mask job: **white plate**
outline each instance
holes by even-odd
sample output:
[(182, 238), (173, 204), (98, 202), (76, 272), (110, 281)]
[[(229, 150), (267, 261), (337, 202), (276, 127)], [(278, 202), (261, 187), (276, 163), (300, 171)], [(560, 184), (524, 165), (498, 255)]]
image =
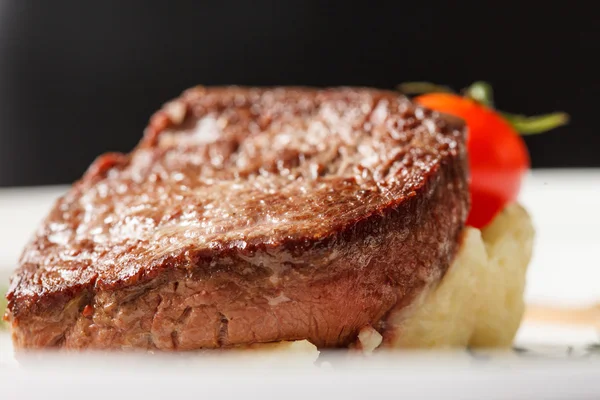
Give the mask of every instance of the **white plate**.
[[(493, 399), (497, 398), (600, 399), (600, 357), (582, 357), (586, 345), (598, 340), (598, 333), (593, 327), (553, 325), (525, 321), (517, 336), (516, 345), (540, 350), (543, 358), (497, 355), (486, 361), (465, 353), (396, 354), (384, 359), (347, 360), (331, 368), (316, 367), (305, 360), (293, 367), (287, 364), (247, 365), (241, 360), (218, 361), (203, 357), (139, 356), (54, 356), (36, 361), (33, 369), (29, 362), (22, 366), (14, 359), (8, 335), (0, 333), (0, 386), (7, 399), (46, 398), (196, 398), (200, 397), (273, 398), (369, 398), (380, 397)], [(528, 178), (520, 199), (532, 215), (537, 231), (535, 253), (529, 269), (526, 299), (528, 303), (557, 306), (583, 306), (600, 302), (600, 262), (597, 254), (600, 243), (600, 170), (536, 170)], [(5, 282), (24, 245), (56, 197), (63, 193), (66, 187), (0, 189), (0, 278)]]

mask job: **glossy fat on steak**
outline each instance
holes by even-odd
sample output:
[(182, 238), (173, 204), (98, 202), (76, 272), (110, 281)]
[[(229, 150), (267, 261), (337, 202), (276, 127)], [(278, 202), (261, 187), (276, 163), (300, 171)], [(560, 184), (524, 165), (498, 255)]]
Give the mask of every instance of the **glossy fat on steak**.
[(387, 315), (410, 305), (421, 291), (441, 278), (455, 255), (469, 207), (464, 126), (413, 104), (398, 93), (361, 88), (289, 88), (195, 87), (165, 106), (153, 116), (142, 141), (130, 154), (106, 154), (98, 158), (83, 177), (54, 206), (23, 253), (8, 294), (7, 320), (12, 324), (13, 341), (18, 348), (51, 347), (116, 349), (127, 348), (182, 350), (225, 347), (254, 343), (306, 339), (320, 347), (346, 346), (355, 340), (360, 329), (369, 325), (390, 337)]

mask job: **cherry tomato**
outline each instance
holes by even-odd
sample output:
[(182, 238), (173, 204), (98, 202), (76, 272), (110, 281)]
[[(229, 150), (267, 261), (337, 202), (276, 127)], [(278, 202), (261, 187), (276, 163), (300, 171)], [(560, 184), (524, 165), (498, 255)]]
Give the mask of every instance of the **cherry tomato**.
[(471, 99), (454, 94), (441, 92), (421, 95), (414, 99), (417, 103), (427, 108), (462, 118), (468, 127), (467, 140), (470, 174), (471, 209), (466, 224), (480, 229), (485, 226), (508, 204), (517, 200), (524, 176), (530, 165), (530, 160), (527, 148), (521, 136), (505, 119), (494, 110), (483, 105)]

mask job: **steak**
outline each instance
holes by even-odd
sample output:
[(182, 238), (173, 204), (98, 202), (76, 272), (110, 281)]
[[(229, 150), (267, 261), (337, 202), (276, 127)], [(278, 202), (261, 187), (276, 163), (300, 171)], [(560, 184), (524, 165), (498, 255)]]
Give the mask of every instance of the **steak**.
[(6, 318), (11, 325), (16, 348), (60, 347), (65, 348), (184, 350), (227, 347), (256, 343), (307, 339), (319, 347), (349, 346), (363, 327), (372, 326), (388, 338), (395, 333), (387, 318), (391, 313), (406, 308), (425, 288), (439, 281), (455, 256), (469, 207), (464, 125), (418, 106), (394, 92), (363, 88), (293, 88), (197, 87), (188, 90), (154, 114), (139, 145), (129, 154), (108, 153), (99, 157), (65, 195), (58, 200), (25, 249), (10, 285)]

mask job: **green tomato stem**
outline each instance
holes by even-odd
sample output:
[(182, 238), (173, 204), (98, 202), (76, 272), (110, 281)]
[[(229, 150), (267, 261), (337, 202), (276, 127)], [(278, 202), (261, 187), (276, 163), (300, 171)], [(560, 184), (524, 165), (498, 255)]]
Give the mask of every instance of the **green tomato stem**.
[(532, 135), (542, 133), (556, 128), (565, 125), (569, 122), (569, 115), (563, 112), (558, 112), (554, 113), (528, 117), (528, 116), (505, 113), (500, 113), (521, 135)]
[[(514, 129), (522, 135), (530, 135), (542, 133), (556, 128), (565, 125), (569, 122), (569, 115), (563, 112), (559, 112), (538, 116), (529, 117), (524, 115), (506, 113), (495, 109), (494, 104), (494, 94), (492, 86), (488, 83), (484, 81), (477, 81), (461, 91), (462, 95), (496, 111), (512, 125)], [(417, 95), (431, 93), (456, 93), (454, 90), (447, 86), (426, 82), (407, 82), (397, 86), (398, 90), (406, 95)]]
[(492, 86), (488, 83), (483, 81), (477, 81), (472, 84), (464, 90), (463, 95), (476, 101), (490, 108), (494, 108), (494, 98)]

